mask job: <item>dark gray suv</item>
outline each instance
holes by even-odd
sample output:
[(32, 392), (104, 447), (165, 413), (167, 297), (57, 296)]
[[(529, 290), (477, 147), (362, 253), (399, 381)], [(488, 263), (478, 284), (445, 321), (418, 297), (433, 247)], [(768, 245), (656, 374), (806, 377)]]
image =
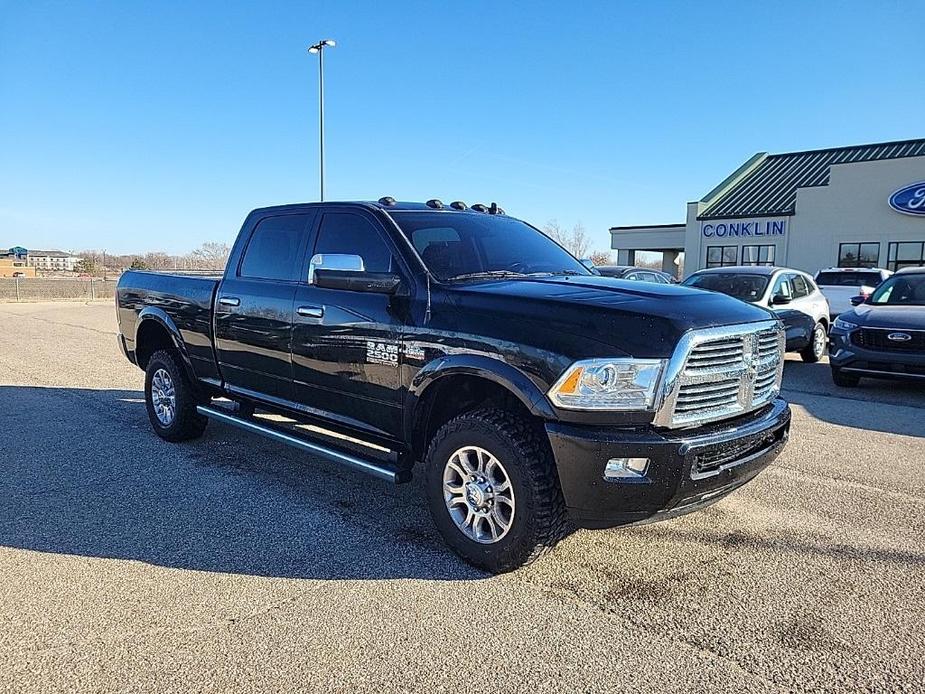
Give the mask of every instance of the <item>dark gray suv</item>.
[(843, 387), (857, 386), (861, 377), (925, 380), (925, 267), (912, 267), (901, 270), (880, 284), (870, 297), (859, 296), (852, 299), (853, 309), (838, 316), (833, 323), (829, 340), (830, 362), (834, 383)]

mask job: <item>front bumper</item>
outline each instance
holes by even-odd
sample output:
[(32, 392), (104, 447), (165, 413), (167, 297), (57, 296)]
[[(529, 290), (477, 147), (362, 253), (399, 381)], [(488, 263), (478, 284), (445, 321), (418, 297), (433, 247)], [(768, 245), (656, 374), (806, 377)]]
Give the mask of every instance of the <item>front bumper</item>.
[[(599, 528), (666, 518), (690, 512), (712, 503), (749, 481), (774, 460), (788, 440), (791, 416), (788, 404), (780, 398), (761, 410), (735, 419), (684, 431), (661, 431), (651, 428), (632, 430), (547, 423), (546, 428), (555, 458), (561, 487), (571, 519), (577, 526)], [(644, 457), (650, 460), (645, 477), (628, 480), (606, 480), (603, 472), (608, 460), (621, 457)]]
[(831, 367), (853, 374), (876, 378), (925, 380), (925, 354), (913, 352), (883, 351), (860, 347), (851, 341), (851, 332), (833, 328), (829, 337), (829, 359)]

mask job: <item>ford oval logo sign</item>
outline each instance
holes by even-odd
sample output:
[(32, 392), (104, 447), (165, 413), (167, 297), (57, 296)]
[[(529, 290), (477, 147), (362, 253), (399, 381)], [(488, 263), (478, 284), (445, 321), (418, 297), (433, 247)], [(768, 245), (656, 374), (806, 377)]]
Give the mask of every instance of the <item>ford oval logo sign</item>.
[(925, 216), (925, 181), (912, 184), (898, 190), (891, 195), (889, 199), (889, 204), (894, 210), (905, 214)]
[(895, 332), (887, 335), (888, 339), (892, 341), (903, 342), (909, 341), (913, 338), (909, 334), (900, 332)]

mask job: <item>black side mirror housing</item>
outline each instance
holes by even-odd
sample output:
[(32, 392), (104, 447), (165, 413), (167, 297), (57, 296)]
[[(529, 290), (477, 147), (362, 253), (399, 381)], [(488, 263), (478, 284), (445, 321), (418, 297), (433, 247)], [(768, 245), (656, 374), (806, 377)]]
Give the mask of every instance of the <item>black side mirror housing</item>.
[(862, 295), (858, 295), (850, 298), (850, 302), (852, 306), (858, 306), (866, 302), (867, 299), (868, 298)]
[(330, 270), (318, 268), (314, 273), (314, 285), (318, 287), (323, 288), (393, 295), (397, 293), (401, 285), (401, 278), (399, 274), (356, 271)]
[(771, 304), (774, 305), (785, 305), (790, 303), (791, 301), (790, 297), (788, 297), (782, 294), (777, 294), (772, 297)]

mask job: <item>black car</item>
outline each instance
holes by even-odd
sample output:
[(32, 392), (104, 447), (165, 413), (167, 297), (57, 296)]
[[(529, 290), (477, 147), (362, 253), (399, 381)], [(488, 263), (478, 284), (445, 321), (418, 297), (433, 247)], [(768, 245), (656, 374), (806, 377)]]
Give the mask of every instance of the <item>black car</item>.
[(919, 380), (925, 382), (925, 267), (909, 267), (901, 270), (882, 282), (869, 297), (858, 296), (851, 300), (855, 308), (838, 316), (832, 326), (829, 343), (830, 361), (833, 380), (838, 386), (849, 387), (858, 385), (861, 377)]
[(594, 270), (602, 276), (638, 281), (644, 281), (665, 284), (672, 284), (677, 283), (676, 279), (668, 273), (652, 269), (633, 266), (603, 265), (601, 266), (594, 266)]
[(770, 311), (719, 294), (645, 282), (623, 282), (591, 274), (579, 261), (536, 228), (505, 215), (498, 206), (398, 202), (386, 197), (377, 202), (302, 204), (254, 210), (245, 221), (221, 278), (133, 271), (121, 275), (116, 295), (120, 345), (127, 358), (145, 371), (145, 403), (154, 432), (170, 442), (200, 437), (212, 418), (391, 482), (405, 482), (419, 466), (432, 519), (445, 540), (466, 560), (492, 571), (507, 571), (533, 559), (565, 533), (568, 526), (603, 527), (669, 517), (701, 508), (749, 481), (775, 458), (789, 437), (790, 409), (778, 396), (783, 366), (784, 330)]

